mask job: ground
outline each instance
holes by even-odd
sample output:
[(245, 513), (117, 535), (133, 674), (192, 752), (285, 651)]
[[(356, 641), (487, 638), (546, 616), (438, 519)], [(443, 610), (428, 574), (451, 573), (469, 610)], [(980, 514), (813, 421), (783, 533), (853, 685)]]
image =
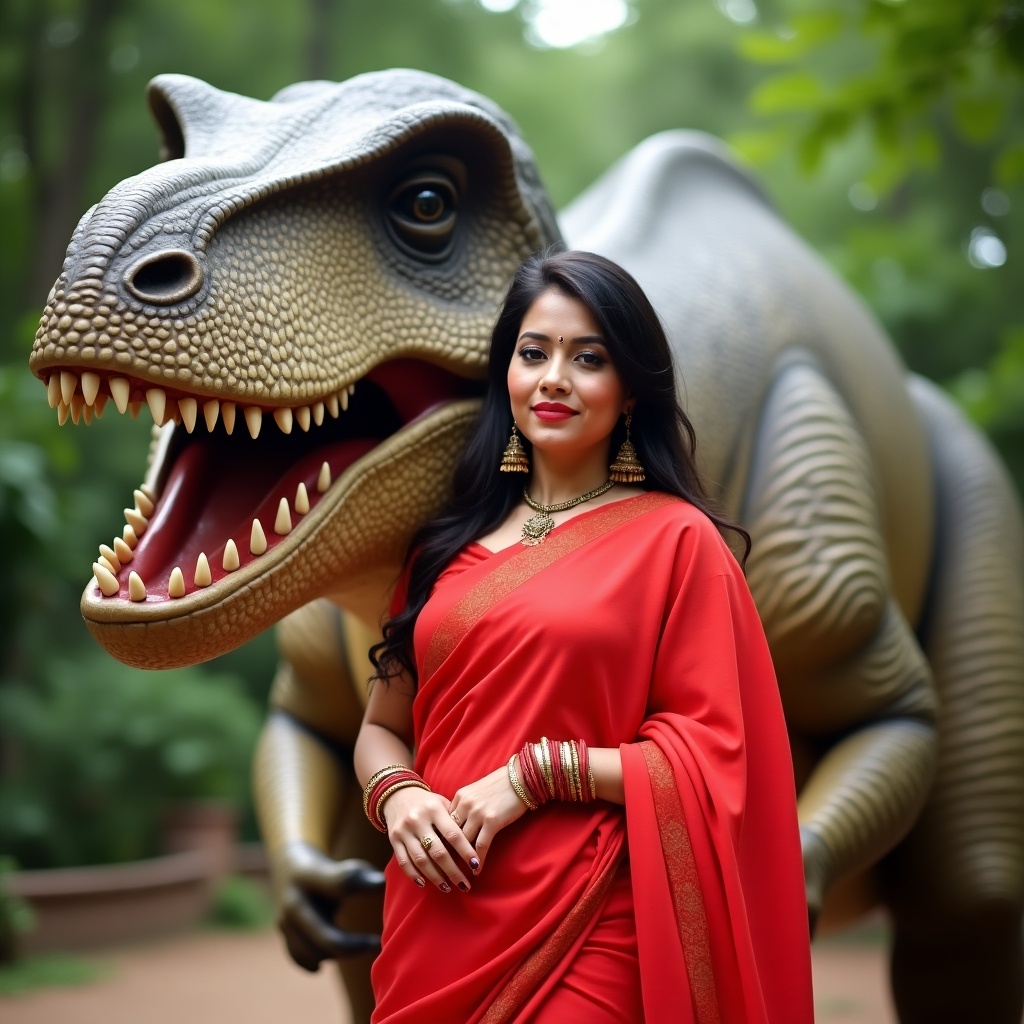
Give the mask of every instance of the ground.
[[(95, 954), (110, 970), (106, 977), (79, 988), (42, 990), (18, 997), (0, 998), (0, 1018), (7, 1024), (215, 1024), (279, 1024), (286, 1022), (348, 1024), (348, 1014), (343, 1015), (333, 972), (325, 969), (312, 976), (288, 962), (276, 934), (270, 931), (250, 933), (203, 931), (121, 950)], [(817, 1024), (897, 1024), (886, 989), (885, 940), (877, 927), (820, 942), (814, 948), (815, 999)]]

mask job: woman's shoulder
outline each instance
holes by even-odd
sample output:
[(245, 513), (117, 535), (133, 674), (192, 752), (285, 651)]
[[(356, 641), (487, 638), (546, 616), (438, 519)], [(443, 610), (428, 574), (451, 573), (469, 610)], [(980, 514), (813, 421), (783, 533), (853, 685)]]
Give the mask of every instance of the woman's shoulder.
[(670, 546), (681, 554), (707, 561), (712, 564), (735, 565), (736, 557), (716, 523), (700, 508), (683, 498), (661, 492), (646, 492), (660, 497), (660, 501), (652, 502), (653, 506), (648, 513), (640, 517), (641, 527), (654, 543)]

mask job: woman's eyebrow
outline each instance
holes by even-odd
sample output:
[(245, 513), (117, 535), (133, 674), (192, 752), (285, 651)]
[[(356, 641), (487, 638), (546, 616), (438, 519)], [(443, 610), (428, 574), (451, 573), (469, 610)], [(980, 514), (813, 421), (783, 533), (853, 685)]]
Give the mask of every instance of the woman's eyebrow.
[[(606, 345), (604, 338), (598, 335), (593, 336), (583, 336), (567, 339), (570, 344), (589, 344)], [(519, 341), (526, 339), (536, 340), (549, 342), (552, 340), (550, 336), (540, 332), (530, 331), (525, 331), (519, 337)]]

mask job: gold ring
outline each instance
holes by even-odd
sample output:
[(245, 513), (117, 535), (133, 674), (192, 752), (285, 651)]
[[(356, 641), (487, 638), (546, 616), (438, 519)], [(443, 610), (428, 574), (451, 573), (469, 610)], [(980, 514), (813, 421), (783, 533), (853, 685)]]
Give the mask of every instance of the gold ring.
[(451, 816), (455, 823), (461, 828), (462, 822), (458, 812), (456, 811), (452, 811)]
[(430, 836), (426, 836), (421, 839), (421, 844), (424, 850), (428, 852), (433, 843), (433, 838)]

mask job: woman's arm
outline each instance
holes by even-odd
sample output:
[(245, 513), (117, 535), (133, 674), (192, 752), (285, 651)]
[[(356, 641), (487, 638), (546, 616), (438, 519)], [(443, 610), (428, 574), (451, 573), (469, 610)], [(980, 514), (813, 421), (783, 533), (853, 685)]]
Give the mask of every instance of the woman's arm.
[[(452, 817), (450, 802), (440, 795), (417, 787), (407, 787), (393, 792), (381, 807), (397, 862), (407, 876), (422, 888), (427, 878), (444, 892), (450, 891), (451, 882), (464, 891), (470, 890), (469, 882), (449, 853), (446, 843), (476, 872), (480, 864), (475, 851)], [(412, 714), (413, 688), (409, 680), (400, 678), (387, 684), (378, 682), (373, 687), (355, 746), (354, 759), (357, 777), (364, 786), (378, 770), (394, 764), (412, 767)]]

